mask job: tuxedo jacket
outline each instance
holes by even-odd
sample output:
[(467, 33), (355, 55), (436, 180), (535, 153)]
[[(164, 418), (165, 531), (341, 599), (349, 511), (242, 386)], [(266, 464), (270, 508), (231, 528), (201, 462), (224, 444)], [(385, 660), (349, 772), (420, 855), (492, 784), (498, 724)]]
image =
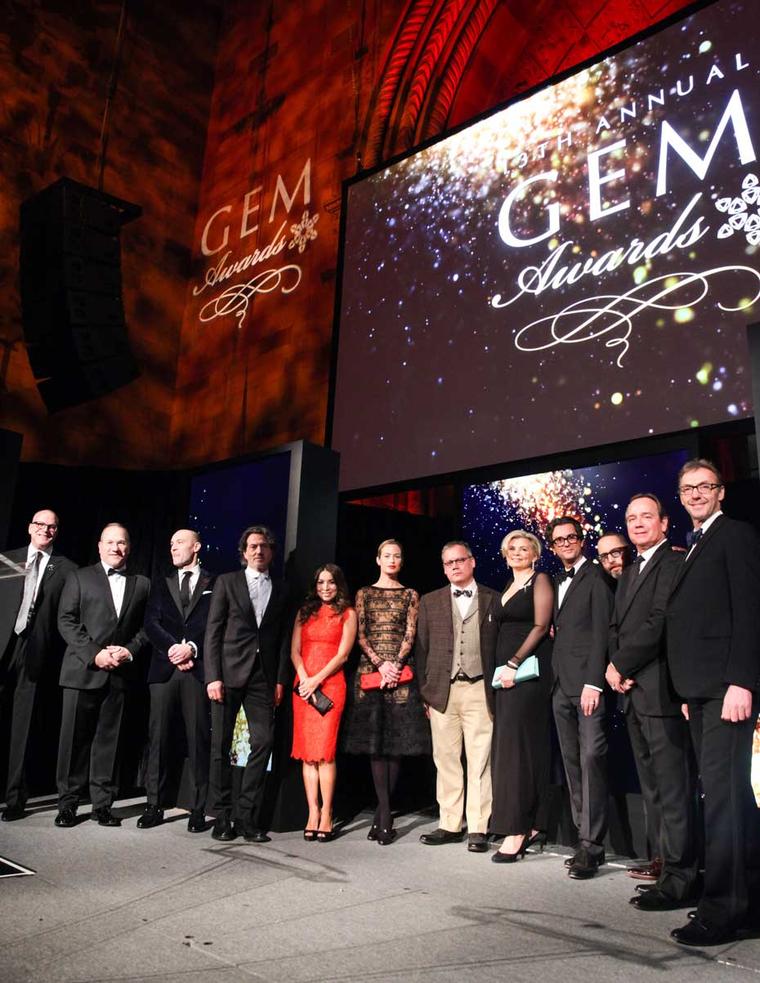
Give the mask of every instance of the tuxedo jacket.
[(675, 580), (666, 611), (667, 658), (675, 690), (681, 698), (722, 698), (728, 685), (733, 684), (756, 692), (760, 691), (760, 633), (757, 621), (757, 612), (760, 595), (760, 543), (754, 530), (749, 525), (721, 515), (716, 518), (685, 560)]
[[(55, 666), (56, 673), (63, 648), (63, 644), (57, 628), (58, 603), (67, 574), (76, 568), (76, 564), (61, 554), (53, 550), (40, 581), (31, 617), (25, 635), (24, 661), (27, 674), (32, 681), (38, 682), (45, 672)], [(9, 644), (15, 632), (15, 624), (23, 598), (24, 577), (13, 577), (0, 579), (0, 660), (9, 650)], [(28, 554), (28, 546), (4, 554), (17, 564), (24, 565)]]
[[(88, 690), (101, 687), (112, 681), (113, 685), (122, 687), (144, 678), (144, 669), (139, 658), (147, 640), (143, 630), (145, 610), (151, 584), (147, 577), (127, 573), (121, 613), (117, 616), (107, 576), (100, 562), (91, 566), (73, 571), (67, 576), (61, 595), (58, 614), (58, 628), (66, 644), (60, 675), (60, 684), (65, 687)], [(125, 646), (133, 656), (133, 661), (123, 663), (115, 670), (101, 670), (94, 663), (95, 656), (104, 647), (111, 644)]]
[(554, 615), (554, 639), (552, 665), (555, 686), (558, 682), (566, 696), (579, 697), (584, 686), (588, 684), (604, 689), (609, 630), (613, 602), (613, 594), (600, 567), (588, 560), (575, 573), (560, 606), (558, 584), (555, 585)]
[(684, 554), (672, 550), (668, 541), (664, 540), (647, 562), (640, 575), (633, 565), (625, 568), (618, 582), (610, 628), (609, 660), (624, 677), (634, 679), (636, 684), (626, 695), (625, 699), (630, 700), (637, 712), (647, 716), (680, 716), (680, 703), (673, 689), (667, 666), (664, 609), (684, 560)]
[[(419, 688), (424, 701), (439, 712), (444, 712), (448, 702), (451, 680), (454, 640), (454, 631), (451, 587), (447, 586), (422, 596), (419, 609), (415, 647), (415, 662), (419, 677)], [(500, 600), (497, 592), (483, 585), (477, 584), (478, 613), (480, 630), (480, 651), (483, 668), (483, 683), (489, 708), (493, 714), (493, 693), (491, 682), (495, 668), (495, 657), (498, 623), (495, 617), (496, 606)]]
[(215, 577), (205, 570), (201, 569), (187, 612), (183, 612), (180, 596), (178, 575), (176, 571), (169, 576), (155, 579), (152, 584), (145, 617), (145, 632), (152, 646), (152, 652), (147, 679), (148, 683), (159, 683), (168, 681), (177, 670), (168, 657), (168, 648), (183, 641), (195, 643), (197, 654), (193, 667), (189, 672), (200, 681), (204, 682), (203, 661), (204, 639)]
[(272, 581), (271, 596), (259, 626), (249, 594), (244, 570), (218, 576), (213, 587), (204, 642), (204, 670), (206, 683), (220, 680), (228, 687), (241, 688), (246, 686), (256, 662), (260, 663), (265, 678), (272, 689), (278, 682), (286, 686), (290, 677), (290, 640), (294, 615), (287, 586), (282, 582)]

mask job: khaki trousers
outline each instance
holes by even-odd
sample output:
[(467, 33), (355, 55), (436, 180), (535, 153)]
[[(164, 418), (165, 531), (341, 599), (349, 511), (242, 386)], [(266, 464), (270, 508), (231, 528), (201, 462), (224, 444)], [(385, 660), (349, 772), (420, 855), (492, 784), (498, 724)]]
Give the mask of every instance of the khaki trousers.
[(452, 682), (446, 711), (442, 713), (430, 707), (430, 719), (434, 761), (437, 771), (436, 795), (440, 813), (439, 826), (453, 832), (461, 831), (465, 800), (464, 775), (461, 758), (463, 741), (467, 766), (466, 820), (469, 833), (487, 833), (492, 801), (490, 757), (493, 724), (486, 700), (483, 681), (474, 683)]

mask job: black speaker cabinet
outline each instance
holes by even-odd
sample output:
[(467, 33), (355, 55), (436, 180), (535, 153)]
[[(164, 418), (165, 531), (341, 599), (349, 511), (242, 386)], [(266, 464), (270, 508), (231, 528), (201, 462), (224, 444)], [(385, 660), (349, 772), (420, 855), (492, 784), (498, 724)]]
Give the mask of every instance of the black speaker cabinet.
[(52, 412), (102, 396), (135, 379), (140, 374), (128, 342), (121, 292), (120, 227), (141, 215), (142, 208), (64, 177), (21, 204), (20, 235), (20, 286), (24, 335), (34, 376), (48, 410)]

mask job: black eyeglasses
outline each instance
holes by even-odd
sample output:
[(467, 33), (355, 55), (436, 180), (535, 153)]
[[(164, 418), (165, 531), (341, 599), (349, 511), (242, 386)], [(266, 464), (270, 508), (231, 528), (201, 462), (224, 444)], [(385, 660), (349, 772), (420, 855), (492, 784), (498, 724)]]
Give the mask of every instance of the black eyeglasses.
[(566, 545), (571, 545), (580, 541), (583, 538), (575, 534), (569, 534), (571, 535), (557, 537), (553, 539), (551, 543), (552, 547)]
[(31, 525), (40, 530), (46, 530), (50, 532), (55, 532), (58, 528), (57, 524), (50, 524), (38, 521), (32, 521)]
[(696, 491), (702, 495), (706, 495), (717, 488), (721, 488), (723, 484), (719, 483), (702, 482), (696, 485), (690, 484), (682, 484), (679, 489), (680, 496), (686, 496)]
[(599, 553), (599, 560), (604, 563), (609, 559), (620, 559), (626, 552), (628, 547), (619, 547), (621, 548), (616, 548), (604, 553)]

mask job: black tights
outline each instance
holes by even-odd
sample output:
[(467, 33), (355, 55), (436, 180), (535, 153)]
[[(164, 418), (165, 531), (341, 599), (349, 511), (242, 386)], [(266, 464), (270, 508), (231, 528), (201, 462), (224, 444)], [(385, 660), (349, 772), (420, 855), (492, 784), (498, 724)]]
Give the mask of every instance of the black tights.
[(370, 761), (373, 780), (378, 801), (377, 809), (375, 813), (374, 824), (381, 829), (390, 829), (392, 825), (391, 797), (399, 776), (400, 768), (400, 759), (395, 757), (371, 756)]

